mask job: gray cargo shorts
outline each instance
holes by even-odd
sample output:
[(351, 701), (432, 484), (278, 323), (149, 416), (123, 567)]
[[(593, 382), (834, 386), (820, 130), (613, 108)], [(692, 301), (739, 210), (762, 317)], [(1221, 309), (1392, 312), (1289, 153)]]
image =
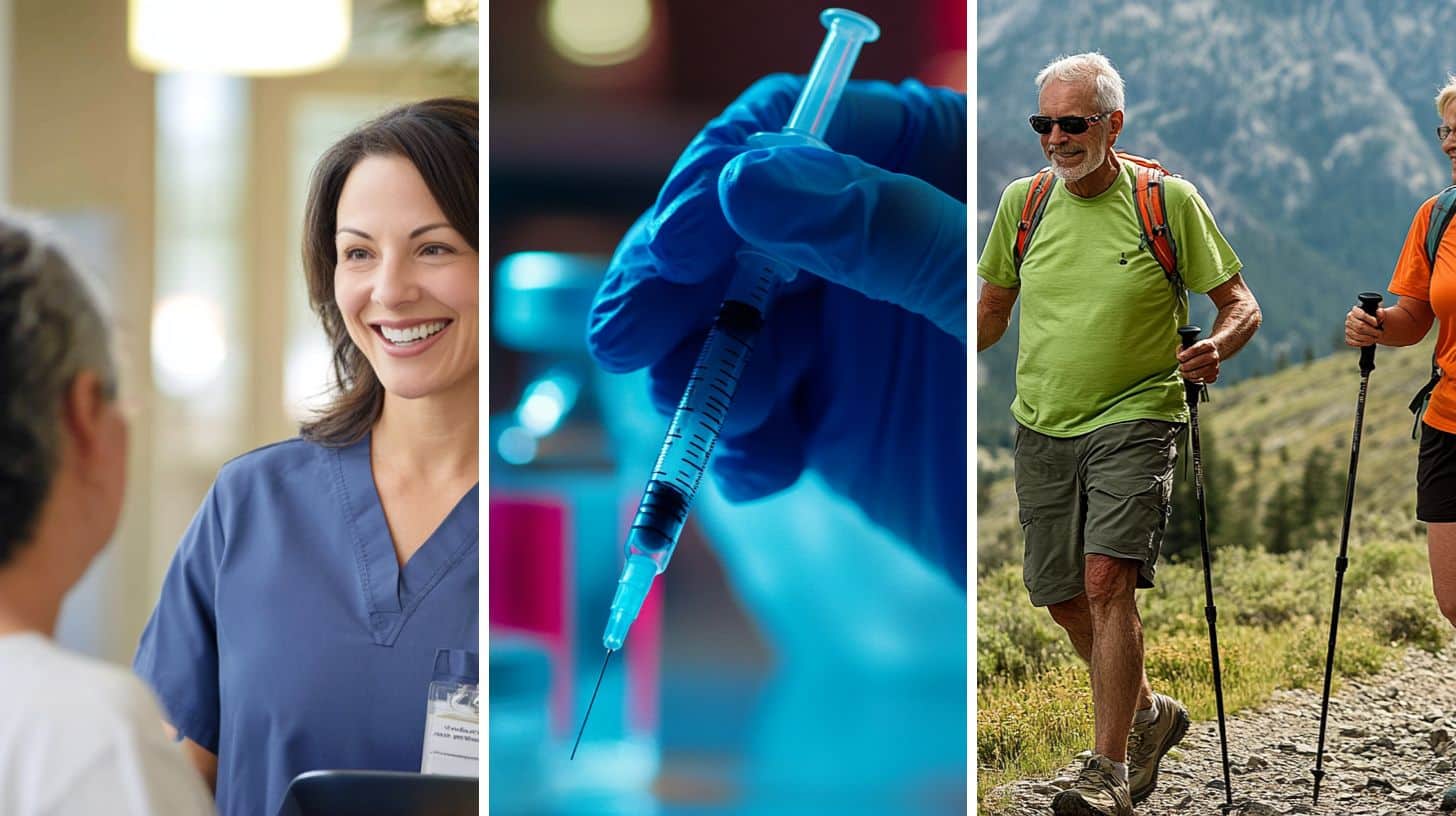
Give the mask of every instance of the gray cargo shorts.
[(1180, 423), (1155, 420), (1133, 420), (1104, 426), (1086, 434), (1068, 438), (1051, 437), (1017, 425), (1015, 437), (1015, 485), (1025, 543), (1023, 579), (1035, 607), (1065, 602), (1084, 592), (1084, 558), (1089, 552), (1139, 562), (1138, 588), (1151, 587), (1170, 511), (1178, 435), (1184, 426)]

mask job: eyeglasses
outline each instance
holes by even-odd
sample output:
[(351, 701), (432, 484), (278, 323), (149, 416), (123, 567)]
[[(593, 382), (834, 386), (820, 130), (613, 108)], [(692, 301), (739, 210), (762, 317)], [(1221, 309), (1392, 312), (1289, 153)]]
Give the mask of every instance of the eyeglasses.
[(1443, 142), (1450, 136), (1453, 131), (1452, 127), (1444, 125), (1437, 127), (1436, 132), (1438, 139)]
[(1072, 135), (1084, 133), (1094, 124), (1100, 121), (1112, 111), (1107, 111), (1085, 117), (1076, 116), (1052, 117), (1041, 115), (1033, 115), (1028, 118), (1032, 128), (1036, 133), (1044, 135), (1051, 133), (1053, 124), (1061, 128), (1063, 132)]

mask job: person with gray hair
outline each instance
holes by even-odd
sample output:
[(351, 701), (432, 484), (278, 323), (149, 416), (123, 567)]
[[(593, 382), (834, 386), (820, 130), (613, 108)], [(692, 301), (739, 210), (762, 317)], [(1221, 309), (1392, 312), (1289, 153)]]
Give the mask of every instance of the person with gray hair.
[(112, 353), (109, 324), (85, 282), (56, 245), (13, 215), (0, 214), (0, 812), (9, 816), (75, 814), (201, 814), (214, 812), (200, 778), (162, 731), (160, 708), (142, 682), (125, 670), (60, 649), (52, 640), (63, 599), (112, 535), (121, 509), (127, 457), (127, 424), (117, 400), (118, 372)]
[[(1094, 52), (1058, 58), (1037, 74), (1038, 112), (1029, 118), (1050, 167), (1006, 186), (976, 269), (983, 282), (978, 302), (977, 347), (988, 349), (1006, 333), (1013, 305), (1023, 293), (1016, 374), (1014, 476), (1025, 545), (1024, 578), (1033, 605), (1046, 607), (1090, 668), (1096, 744), (1074, 787), (1056, 794), (1051, 807), (1056, 814), (1124, 816), (1155, 791), (1160, 760), (1189, 728), (1189, 716), (1180, 702), (1152, 690), (1145, 672), (1143, 640), (1135, 590), (1151, 587), (1170, 508), (1177, 440), (1190, 418), (1180, 377), (1195, 383), (1214, 383), (1221, 363), (1245, 345), (1260, 324), (1259, 306), (1240, 276), (1242, 265), (1193, 185), (1146, 160), (1113, 150), (1125, 123), (1123, 80), (1105, 56)], [(1188, 290), (1207, 294), (1219, 311), (1211, 335), (1180, 352), (1176, 329), (1188, 321)], [(1162, 189), (1162, 224), (1146, 225), (1138, 209), (1151, 178)]]
[[(1419, 427), (1420, 441), (1416, 472), (1416, 518), (1427, 525), (1428, 553), (1434, 594), (1441, 613), (1456, 625), (1456, 379), (1451, 376), (1456, 370), (1456, 230), (1451, 229), (1452, 213), (1456, 211), (1456, 185), (1426, 200), (1415, 212), (1387, 290), (1399, 297), (1396, 303), (1369, 316), (1357, 304), (1344, 317), (1346, 344), (1360, 348), (1376, 344), (1394, 347), (1414, 345), (1426, 337), (1435, 323), (1440, 322), (1434, 351), (1431, 379), (1412, 405)], [(1450, 164), (1452, 181), (1456, 183), (1456, 74), (1452, 74), (1434, 98), (1439, 124), (1433, 130)], [(1441, 805), (1444, 811), (1456, 810), (1456, 784), (1447, 789)]]

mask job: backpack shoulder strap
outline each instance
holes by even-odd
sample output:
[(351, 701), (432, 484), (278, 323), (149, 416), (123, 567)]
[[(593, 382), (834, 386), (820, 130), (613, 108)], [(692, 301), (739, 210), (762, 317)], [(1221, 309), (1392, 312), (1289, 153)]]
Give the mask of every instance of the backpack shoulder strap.
[[(1456, 210), (1456, 184), (1439, 193), (1430, 215), (1424, 248), (1425, 258), (1432, 272), (1438, 248)], [(1432, 393), (1443, 375), (1436, 355), (1433, 350), (1430, 379), (1415, 395), (1408, 407), (1415, 416), (1412, 432), (1412, 439), (1418, 439), (1420, 425)]]
[(1456, 184), (1442, 191), (1437, 197), (1435, 205), (1432, 209), (1426, 235), (1425, 250), (1425, 255), (1428, 265), (1433, 266), (1438, 248), (1444, 235), (1452, 220), (1453, 214), (1456, 210)]
[(1146, 163), (1137, 162), (1136, 158), (1120, 153), (1137, 165), (1134, 192), (1135, 205), (1142, 231), (1142, 243), (1150, 249), (1171, 283), (1182, 286), (1177, 264), (1177, 247), (1168, 223), (1163, 181), (1166, 171), (1154, 162)]
[(1017, 227), (1017, 232), (1013, 254), (1014, 265), (1018, 273), (1024, 258), (1032, 236), (1041, 220), (1056, 180), (1050, 168), (1043, 168), (1033, 176)]
[[(1135, 164), (1136, 176), (1134, 195), (1136, 208), (1142, 232), (1141, 243), (1150, 249), (1170, 282), (1181, 289), (1181, 280), (1177, 264), (1177, 246), (1168, 222), (1163, 180), (1169, 173), (1156, 161), (1131, 154), (1119, 152), (1118, 157)], [(1041, 220), (1056, 179), (1049, 168), (1044, 168), (1033, 177), (1018, 224), (1013, 256), (1013, 261), (1018, 272), (1032, 237)]]
[(1123, 151), (1115, 151), (1116, 156), (1120, 159), (1131, 163), (1135, 165), (1154, 169), (1165, 175), (1175, 175), (1160, 164), (1157, 160)]

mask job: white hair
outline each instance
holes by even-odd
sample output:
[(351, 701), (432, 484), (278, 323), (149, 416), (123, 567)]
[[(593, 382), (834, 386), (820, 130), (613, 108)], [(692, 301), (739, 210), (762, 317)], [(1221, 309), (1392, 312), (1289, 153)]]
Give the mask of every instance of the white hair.
[(1456, 74), (1449, 74), (1445, 85), (1439, 90), (1435, 100), (1437, 116), (1444, 118), (1445, 114), (1445, 109), (1454, 101), (1456, 101)]
[(1035, 81), (1039, 93), (1052, 77), (1064, 81), (1094, 83), (1096, 104), (1100, 113), (1122, 109), (1124, 104), (1124, 86), (1123, 79), (1107, 58), (1096, 51), (1059, 57), (1043, 68), (1037, 75)]

